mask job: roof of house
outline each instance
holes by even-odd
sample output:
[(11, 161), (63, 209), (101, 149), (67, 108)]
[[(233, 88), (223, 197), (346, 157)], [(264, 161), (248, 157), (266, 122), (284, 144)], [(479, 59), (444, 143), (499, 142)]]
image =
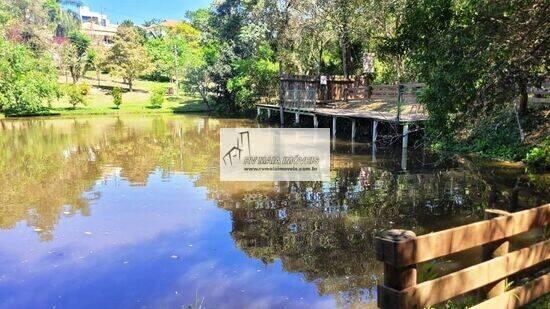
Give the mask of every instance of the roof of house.
[(169, 28), (177, 26), (180, 22), (176, 20), (166, 20), (160, 23), (160, 24), (165, 27)]

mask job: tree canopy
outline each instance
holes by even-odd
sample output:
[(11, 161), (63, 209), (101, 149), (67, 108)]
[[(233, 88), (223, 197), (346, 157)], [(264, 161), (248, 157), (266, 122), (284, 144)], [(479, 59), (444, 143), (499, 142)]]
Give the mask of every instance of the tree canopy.
[(131, 92), (133, 89), (133, 83), (134, 79), (146, 73), (150, 67), (150, 61), (146, 50), (140, 42), (141, 38), (137, 30), (132, 26), (119, 26), (114, 45), (111, 48), (109, 56), (109, 62), (114, 73), (124, 78), (128, 84)]

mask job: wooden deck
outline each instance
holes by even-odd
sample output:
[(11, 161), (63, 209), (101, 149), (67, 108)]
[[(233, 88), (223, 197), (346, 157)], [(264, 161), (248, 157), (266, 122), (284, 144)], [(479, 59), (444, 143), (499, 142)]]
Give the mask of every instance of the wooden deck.
[[(407, 114), (401, 114), (398, 121), (396, 113), (377, 111), (368, 111), (352, 109), (338, 108), (328, 108), (322, 107), (320, 108), (302, 108), (298, 109), (292, 108), (284, 108), (284, 112), (295, 113), (312, 116), (314, 115), (330, 117), (345, 118), (368, 119), (383, 122), (388, 122), (404, 124), (409, 123), (413, 123), (426, 121), (429, 116), (423, 113)], [(256, 104), (257, 108), (279, 111), (279, 105), (263, 104)]]

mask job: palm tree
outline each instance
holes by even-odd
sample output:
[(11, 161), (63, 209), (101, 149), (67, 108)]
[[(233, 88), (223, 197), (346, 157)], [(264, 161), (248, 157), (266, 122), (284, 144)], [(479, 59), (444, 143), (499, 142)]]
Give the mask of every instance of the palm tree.
[(79, 29), (81, 20), (78, 12), (72, 9), (77, 9), (81, 7), (83, 3), (81, 0), (56, 0), (58, 7), (58, 11), (56, 15), (55, 21), (57, 24), (55, 32), (57, 37), (65, 37), (71, 31)]

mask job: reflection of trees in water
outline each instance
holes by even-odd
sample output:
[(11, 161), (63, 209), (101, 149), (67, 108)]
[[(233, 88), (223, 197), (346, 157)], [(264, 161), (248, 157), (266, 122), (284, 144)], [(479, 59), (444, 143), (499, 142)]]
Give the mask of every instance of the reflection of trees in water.
[(306, 203), (302, 200), (286, 199), (283, 194), (275, 198), (267, 201), (245, 197), (246, 202), (238, 208), (231, 209), (233, 224), (232, 236), (239, 247), (250, 256), (261, 260), (265, 263), (272, 263), (275, 259), (280, 259), (286, 271), (304, 274), (305, 280), (316, 282), (320, 295), (335, 294), (345, 290), (350, 300), (359, 301), (373, 296), (365, 288), (375, 287), (376, 278), (372, 275), (380, 272), (379, 263), (374, 263), (374, 252), (371, 247), (370, 222), (369, 218), (355, 218), (351, 219), (346, 216), (346, 208), (333, 206), (323, 208), (322, 203), (318, 205)]
[[(468, 171), (456, 169), (427, 170), (421, 169), (405, 173), (395, 170), (364, 166), (334, 169), (331, 183), (309, 182), (280, 182), (267, 189), (250, 189), (245, 192), (228, 189), (212, 196), (218, 200), (219, 206), (231, 212), (233, 223), (232, 236), (239, 247), (250, 256), (269, 264), (279, 259), (286, 271), (302, 273), (307, 280), (316, 284), (320, 294), (336, 294), (341, 304), (351, 304), (369, 299), (381, 273), (380, 264), (375, 259), (372, 238), (379, 230), (395, 227), (415, 230), (418, 235), (478, 220), (483, 215), (483, 209), (489, 201), (487, 197), (495, 194), (496, 185), (489, 185)], [(504, 186), (497, 194), (500, 198), (493, 198), (492, 205), (502, 208), (510, 207), (510, 201), (504, 198), (517, 189)], [(537, 206), (524, 194), (523, 207)]]
[(43, 240), (50, 240), (54, 229), (61, 215), (71, 216), (77, 213), (88, 215), (90, 211), (88, 205), (88, 201), (80, 196), (100, 177), (100, 167), (92, 160), (93, 156), (86, 145), (71, 143), (71, 138), (79, 139), (82, 127), (73, 123), (74, 135), (70, 137), (64, 134), (51, 134), (56, 130), (41, 119), (22, 124), (17, 130), (3, 130), (0, 135), (0, 167), (0, 228), (5, 229), (13, 228), (18, 221), (24, 220), (39, 232)]
[[(22, 219), (38, 231), (44, 240), (49, 239), (61, 215), (90, 214), (89, 203), (91, 195), (83, 199), (83, 193), (92, 190), (97, 179), (105, 179), (115, 171), (132, 185), (145, 185), (153, 172), (160, 171), (165, 178), (176, 172), (183, 172), (191, 178), (197, 187), (206, 187), (209, 198), (217, 201), (219, 206), (231, 212), (233, 224), (232, 236), (239, 247), (250, 256), (269, 264), (279, 259), (287, 271), (304, 274), (305, 279), (316, 284), (321, 295), (334, 294), (341, 304), (350, 304), (370, 298), (381, 270), (374, 257), (371, 238), (378, 230), (393, 227), (412, 229), (419, 234), (477, 220), (486, 206), (517, 210), (538, 205), (549, 197), (545, 185), (534, 189), (517, 170), (483, 168), (478, 165), (442, 165), (436, 168), (410, 163), (407, 172), (400, 171), (399, 158), (378, 156), (376, 164), (367, 156), (348, 156), (337, 152), (332, 159), (332, 182), (225, 183), (219, 182), (219, 127), (247, 126), (247, 121), (233, 122), (194, 117), (175, 118), (156, 117), (114, 120), (110, 118), (12, 121), (0, 120), (4, 126), (0, 135), (0, 172), (0, 228), (9, 229)], [(415, 162), (414, 154), (409, 154), (410, 161)]]
[(115, 171), (120, 169), (120, 176), (129, 181), (133, 185), (145, 185), (151, 173), (158, 169), (167, 177), (173, 171), (185, 171), (190, 166), (201, 168), (201, 166), (187, 160), (191, 155), (185, 152), (194, 151), (200, 157), (200, 146), (187, 147), (184, 135), (188, 132), (193, 132), (195, 118), (178, 118), (185, 121), (169, 121), (161, 117), (135, 121), (109, 118), (44, 120), (36, 119), (20, 121), (1, 120), (0, 146), (3, 150), (0, 155), (0, 228), (5, 229), (13, 228), (17, 222), (24, 220), (40, 234), (42, 240), (50, 240), (54, 229), (61, 216), (71, 216), (77, 213), (84, 215), (90, 215), (89, 202), (100, 195), (97, 191), (83, 197), (83, 193), (93, 190), (96, 181), (107, 177)]

